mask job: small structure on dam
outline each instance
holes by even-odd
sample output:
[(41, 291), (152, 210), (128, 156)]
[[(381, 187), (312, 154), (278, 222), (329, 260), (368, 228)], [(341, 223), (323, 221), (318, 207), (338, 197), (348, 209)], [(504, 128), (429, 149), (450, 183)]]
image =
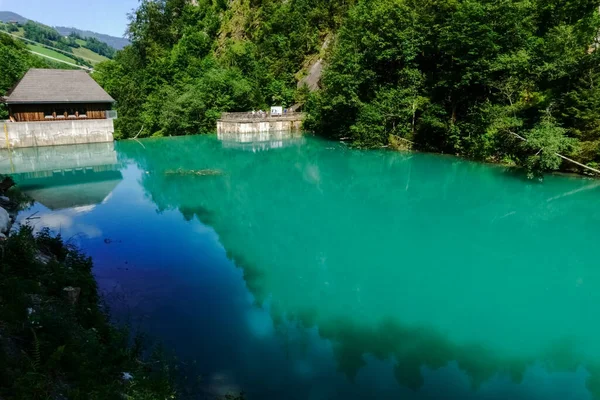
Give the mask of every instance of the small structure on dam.
[(279, 107), (273, 107), (271, 112), (248, 112), (222, 113), (221, 117), (217, 122), (217, 134), (251, 134), (267, 132), (300, 132), (305, 114), (300, 112), (282, 112)]
[(99, 86), (85, 71), (74, 70), (30, 69), (2, 101), (8, 105), (10, 120), (0, 122), (3, 126), (4, 136), (0, 138), (0, 148), (30, 147), (105, 142), (112, 142), (114, 130), (113, 120), (116, 116), (116, 112), (111, 110), (114, 99)]

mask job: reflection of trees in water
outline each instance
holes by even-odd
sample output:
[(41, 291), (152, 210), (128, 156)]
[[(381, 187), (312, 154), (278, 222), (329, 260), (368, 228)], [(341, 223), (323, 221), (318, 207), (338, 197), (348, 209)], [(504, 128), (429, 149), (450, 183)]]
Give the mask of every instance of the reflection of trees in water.
[[(395, 377), (402, 385), (418, 389), (423, 383), (421, 367), (440, 368), (453, 361), (470, 376), (475, 387), (499, 373), (509, 375), (516, 383), (521, 381), (528, 366), (540, 361), (550, 371), (574, 371), (583, 364), (591, 374), (587, 388), (600, 397), (600, 366), (590, 363), (567, 342), (557, 343), (537, 357), (510, 358), (478, 344), (459, 345), (432, 328), (410, 326), (392, 318), (376, 323), (360, 323), (360, 317), (327, 317), (315, 304), (327, 305), (327, 294), (312, 285), (340, 272), (328, 270), (327, 259), (335, 259), (339, 265), (353, 262), (353, 252), (361, 249), (366, 235), (376, 236), (382, 248), (396, 244), (405, 251), (410, 251), (410, 243), (429, 243), (432, 252), (443, 261), (446, 251), (467, 245), (474, 251), (489, 251), (489, 241), (497, 242), (498, 254), (489, 254), (490, 262), (508, 251), (516, 257), (531, 251), (530, 243), (514, 235), (498, 236), (498, 228), (513, 222), (533, 226), (559, 220), (581, 205), (580, 195), (595, 194), (594, 189), (560, 197), (590, 183), (549, 179), (542, 185), (536, 182), (524, 182), (517, 176), (500, 168), (436, 156), (380, 152), (351, 151), (338, 144), (309, 139), (304, 146), (256, 154), (221, 148), (217, 140), (191, 137), (174, 140), (144, 141), (144, 148), (133, 142), (119, 143), (120, 155), (134, 161), (143, 170), (142, 185), (160, 210), (178, 209), (187, 221), (195, 217), (216, 230), (229, 256), (244, 272), (244, 279), (259, 305), (270, 296), (270, 310), (276, 326), (286, 320), (296, 320), (306, 327), (317, 327), (321, 336), (332, 341), (339, 369), (352, 379), (365, 364), (365, 354), (395, 361)], [(447, 237), (443, 248), (431, 237), (437, 226), (459, 226), (467, 217), (479, 230), (467, 238), (456, 235)], [(179, 168), (224, 170), (224, 176), (166, 176), (163, 172)], [(419, 218), (425, 227), (421, 233), (402, 231), (407, 213)], [(305, 303), (276, 287), (277, 277), (288, 280), (285, 287), (302, 294)], [(399, 229), (390, 234), (378, 232), (382, 220)], [(351, 287), (340, 285), (336, 294), (352, 297)], [(550, 239), (565, 234), (560, 228), (544, 231)], [(423, 209), (422, 202), (436, 203), (440, 206)], [(353, 271), (344, 271), (347, 279), (352, 280)], [(374, 253), (371, 268), (380, 260)], [(288, 235), (287, 241), (278, 240), (278, 235)], [(543, 270), (537, 265), (531, 265), (532, 271)], [(360, 212), (347, 204), (362, 206)], [(398, 260), (402, 261), (402, 251), (398, 251)], [(337, 202), (326, 201), (332, 196)]]

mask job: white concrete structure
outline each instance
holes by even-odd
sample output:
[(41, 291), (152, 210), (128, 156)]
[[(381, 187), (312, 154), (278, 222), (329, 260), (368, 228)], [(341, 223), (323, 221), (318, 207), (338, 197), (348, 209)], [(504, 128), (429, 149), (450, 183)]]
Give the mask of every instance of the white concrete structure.
[(247, 133), (251, 134), (263, 132), (275, 132), (282, 131), (293, 132), (302, 130), (302, 125), (305, 115), (302, 113), (295, 113), (291, 112), (283, 115), (240, 113), (223, 113), (221, 118), (217, 122), (217, 133), (236, 133), (243, 134)]
[(112, 119), (98, 119), (94, 120), (78, 120), (56, 121), (34, 122), (17, 122), (3, 121), (3, 134), (0, 138), (0, 148), (11, 148), (45, 146), (107, 142), (113, 142), (114, 126)]

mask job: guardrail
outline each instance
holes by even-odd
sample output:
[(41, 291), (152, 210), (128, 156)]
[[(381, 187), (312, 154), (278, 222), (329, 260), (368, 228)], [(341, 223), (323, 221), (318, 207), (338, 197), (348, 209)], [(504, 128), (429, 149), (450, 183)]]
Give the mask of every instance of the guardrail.
[(272, 114), (268, 112), (225, 112), (221, 114), (221, 120), (233, 121), (244, 120), (263, 120), (274, 119), (285, 120), (289, 119), (291, 120), (300, 119), (304, 117), (304, 113), (298, 112), (286, 112), (279, 114)]

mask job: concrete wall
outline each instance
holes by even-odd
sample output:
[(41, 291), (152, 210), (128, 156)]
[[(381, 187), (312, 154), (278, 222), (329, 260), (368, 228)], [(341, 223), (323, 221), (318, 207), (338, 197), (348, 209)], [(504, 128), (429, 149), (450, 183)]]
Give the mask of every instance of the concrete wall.
[(300, 131), (302, 126), (302, 120), (280, 120), (275, 119), (268, 121), (263, 120), (255, 121), (227, 121), (221, 120), (217, 121), (217, 133), (237, 133), (244, 134), (246, 133), (251, 134), (263, 132), (294, 131)]
[(56, 121), (32, 122), (7, 122), (1, 123), (3, 126), (0, 131), (0, 148), (8, 148), (47, 146), (91, 143), (106, 142), (113, 142), (114, 127), (112, 119), (99, 119), (97, 120), (78, 120)]

